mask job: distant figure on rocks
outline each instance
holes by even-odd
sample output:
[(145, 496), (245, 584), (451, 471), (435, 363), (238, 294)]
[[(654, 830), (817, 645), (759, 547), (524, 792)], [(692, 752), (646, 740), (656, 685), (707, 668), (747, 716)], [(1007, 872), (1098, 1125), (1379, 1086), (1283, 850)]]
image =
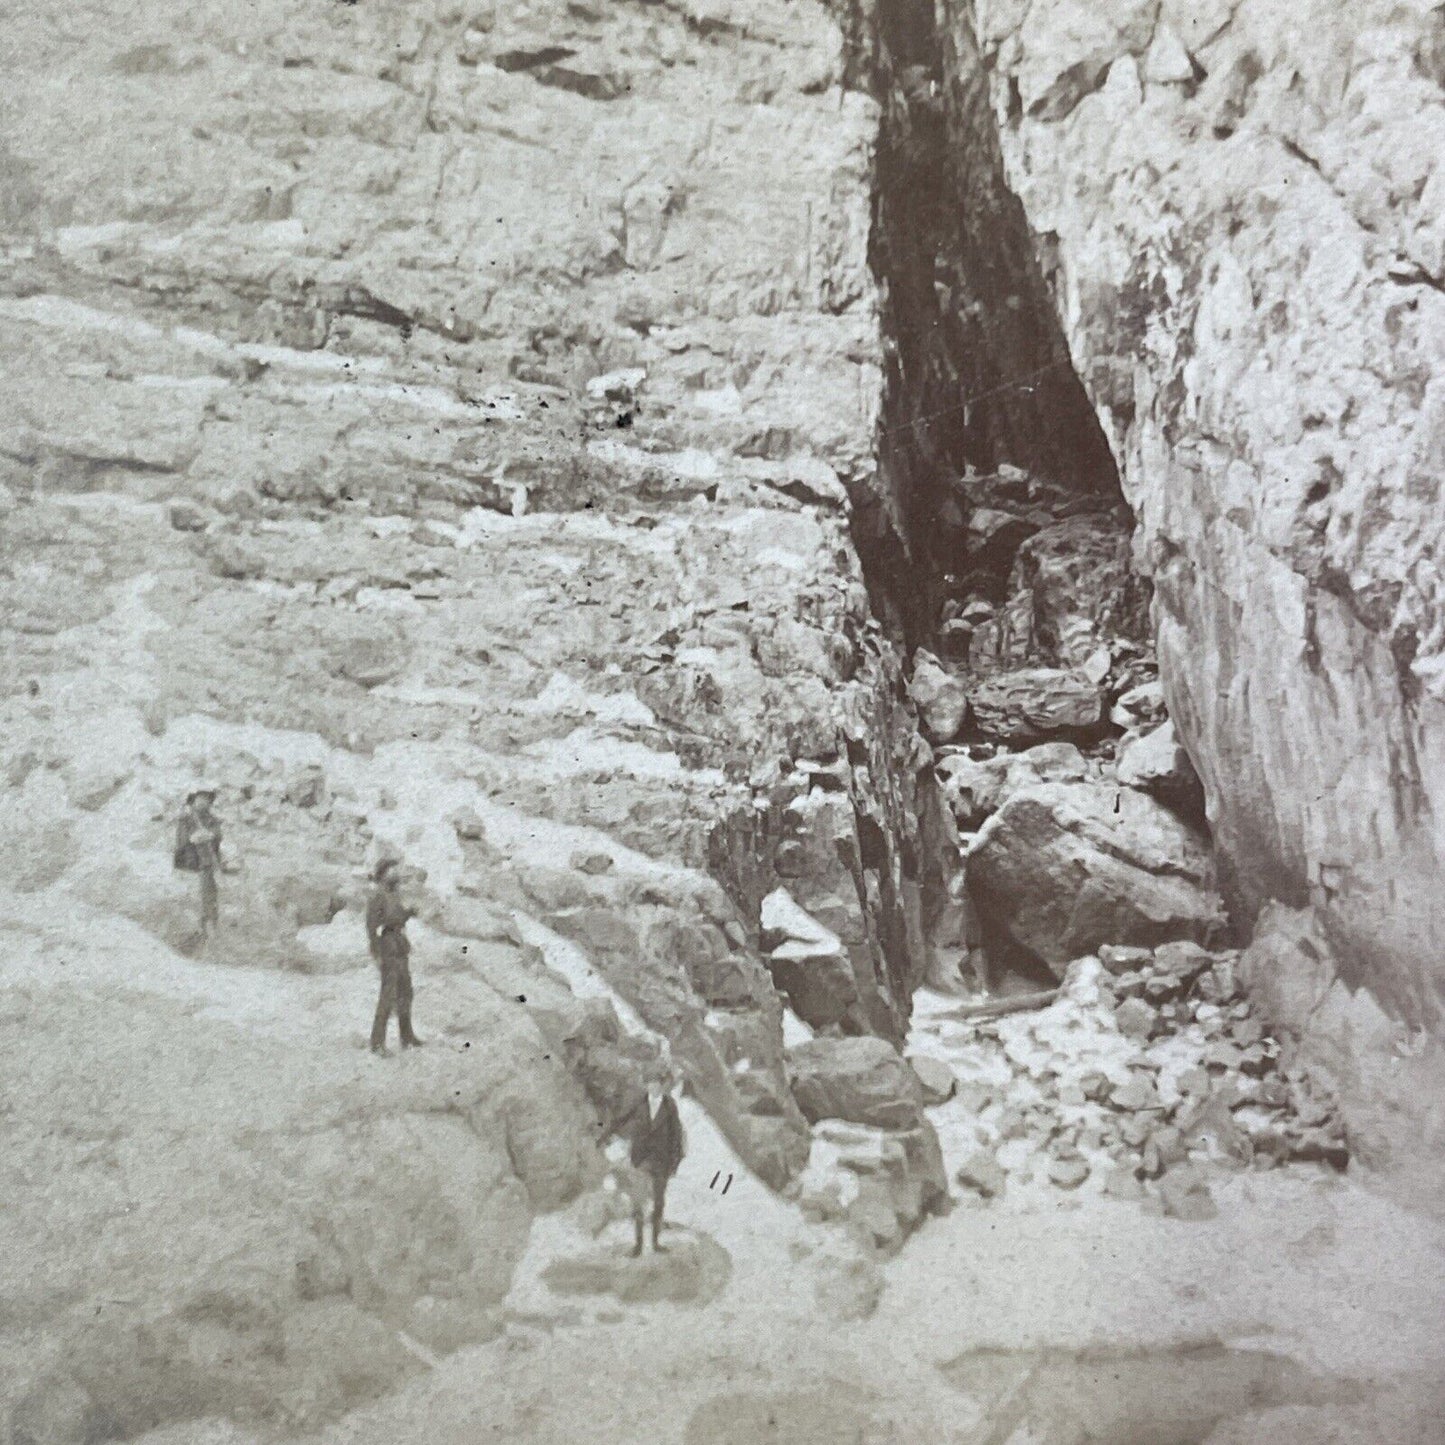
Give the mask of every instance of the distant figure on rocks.
[(410, 946), (405, 927), (415, 911), (403, 902), (399, 893), (400, 875), (397, 860), (388, 858), (380, 861), (373, 872), (374, 887), (368, 899), (366, 921), (369, 949), (380, 971), (380, 992), (370, 1039), (370, 1048), (376, 1054), (386, 1054), (386, 1034), (391, 1013), (396, 1012), (401, 1046), (405, 1048), (420, 1046), (422, 1042), (414, 1035), (411, 1022), (412, 984), (409, 966)]
[(646, 1093), (626, 1122), (631, 1141), (629, 1177), (625, 1188), (631, 1197), (635, 1230), (634, 1257), (642, 1253), (644, 1230), (644, 1215), (650, 1193), (651, 1213), (651, 1238), (654, 1251), (665, 1252), (658, 1241), (662, 1226), (667, 1185), (679, 1167), (685, 1152), (685, 1137), (673, 1091), (676, 1081), (670, 1067), (660, 1062), (649, 1071)]
[(217, 875), (220, 870), (221, 825), (213, 810), (216, 790), (204, 786), (189, 793), (178, 823), (173, 861), (176, 869), (198, 873), (200, 888), (200, 933), (203, 944), (219, 924), (219, 907)]

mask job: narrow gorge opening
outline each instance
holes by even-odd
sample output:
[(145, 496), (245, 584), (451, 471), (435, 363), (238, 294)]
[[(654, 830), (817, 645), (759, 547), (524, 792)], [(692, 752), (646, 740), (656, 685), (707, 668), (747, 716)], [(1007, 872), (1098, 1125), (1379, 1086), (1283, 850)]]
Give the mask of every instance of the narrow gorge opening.
[(1015, 87), (996, 84), (963, 0), (859, 0), (843, 10), (848, 83), (877, 101), (869, 259), (878, 291), (884, 362), (873, 496), (854, 499), (853, 533), (874, 613), (907, 657), (904, 672), (925, 748), (909, 754), (920, 821), (930, 806), (942, 825), (927, 827), (926, 968), (913, 958), (906, 1055), (935, 1094), (933, 1116), (949, 1172), (967, 1197), (1081, 1189), (1152, 1202), (1179, 1219), (1212, 1219), (1219, 1168), (1303, 1160), (1344, 1169), (1350, 1154), (1329, 1088), (1287, 1059), (1247, 990), (1205, 814), (1203, 786), (1168, 717), (1150, 618), (1150, 582), (1133, 567), (1134, 522), (1104, 430), (1072, 362), (1050, 235), (1037, 235), (1007, 177), (998, 110), (1020, 103)]
[[(976, 590), (996, 595), (1001, 587), (999, 546), (983, 557), (970, 545), (968, 510), (978, 502), (961, 483), (970, 471), (986, 474), (1011, 465), (1055, 487), (1055, 506), (1123, 507), (1117, 470), (1105, 436), (1077, 375), (1055, 313), (1046, 261), (1005, 178), (984, 62), (966, 17), (945, 6), (939, 16), (930, 0), (883, 0), (874, 7), (852, 4), (844, 15), (848, 83), (873, 95), (881, 108), (873, 182), (870, 262), (879, 286), (885, 357), (883, 408), (878, 433), (879, 497), (856, 515), (855, 536), (876, 611), (912, 648), (936, 637), (946, 604)], [(995, 540), (1005, 546), (1018, 540), (1017, 526)]]
[[(1045, 773), (1069, 779), (1098, 759), (1111, 766), (1115, 741), (1131, 726), (1162, 720), (1148, 621), (1148, 585), (1131, 566), (1132, 523), (1109, 444), (1077, 373), (1059, 319), (1047, 237), (1036, 237), (1007, 179), (986, 62), (964, 7), (921, 0), (854, 1), (843, 8), (847, 84), (873, 96), (879, 116), (872, 179), (869, 261), (878, 289), (884, 360), (875, 491), (854, 506), (853, 531), (875, 615), (906, 650), (924, 733), (935, 749), (941, 786), (964, 840), (994, 812), (1006, 793), (978, 777), (978, 765), (1006, 768), (1010, 754), (1054, 744)], [(971, 886), (966, 919), (952, 939), (935, 929), (933, 978), (950, 978), (953, 952), (961, 975), (998, 983), (1005, 973), (1038, 987), (1051, 981), (1046, 959), (1024, 946)], [(1191, 779), (1174, 788), (1171, 805), (1202, 825), (1202, 801)]]

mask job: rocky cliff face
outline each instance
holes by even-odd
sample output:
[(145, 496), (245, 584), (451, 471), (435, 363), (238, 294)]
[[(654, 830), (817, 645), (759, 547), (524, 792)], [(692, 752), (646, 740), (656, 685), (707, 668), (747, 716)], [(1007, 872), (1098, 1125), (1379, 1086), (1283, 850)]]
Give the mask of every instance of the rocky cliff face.
[[(1031, 346), (980, 345), (975, 352), (1021, 378), (1056, 359), (1054, 317), (1109, 443), (1137, 527), (1136, 562), (1152, 582), (1161, 678), (1178, 734), (1199, 769), (1235, 915), (1246, 928), (1268, 900), (1311, 911), (1331, 946), (1341, 997), (1372, 998), (1398, 1028), (1441, 1028), (1442, 698), (1445, 621), (1439, 594), (1441, 431), (1442, 244), (1442, 10), (1428, 5), (1284, 6), (1261, 0), (1229, 5), (947, 2), (937, 7), (881, 3), (855, 11), (853, 29), (913, 135), (947, 133), (952, 256), (963, 256), (965, 304), (937, 290), (957, 329), (981, 312), (995, 339), (1029, 316)], [(1016, 398), (1029, 431), (1000, 426), (972, 440), (1076, 485), (1099, 472), (1098, 453), (1064, 379), (1041, 410)], [(1376, 1026), (1330, 1026), (1357, 1045)], [(1050, 455), (1038, 438), (1072, 438), (1064, 456)], [(1381, 1056), (1388, 1089), (1409, 1088)], [(998, 227), (980, 239), (981, 214)]]
[[(596, 1177), (595, 1139), (662, 1038), (744, 1159), (775, 1187), (799, 1173), (811, 1147), (784, 1056), (784, 995), (807, 1012), (825, 974), (846, 1003), (827, 1023), (899, 1041), (934, 938), (959, 927), (945, 879), (953, 826), (936, 801), (895, 649), (873, 622), (848, 527), (852, 497), (870, 497), (881, 356), (868, 244), (874, 105), (842, 87), (840, 32), (819, 7), (422, 1), (392, 6), (106, 6), (17, 21), (3, 80), (0, 450), (6, 683), (0, 821), (7, 988), (34, 1020), (12, 1056), (80, 1054), (111, 1011), (137, 1048), (96, 1054), (87, 1108), (35, 1083), (68, 1130), (7, 1113), (25, 1206), (6, 1213), (7, 1257), (32, 1261), (94, 1223), (86, 1172), (168, 1152), (221, 1181), (248, 1168), (247, 1225), (269, 1235), (266, 1269), (232, 1280), (210, 1255), (240, 1194), (204, 1194), (141, 1297), (118, 1297), (105, 1341), (80, 1350), (71, 1276), (38, 1272), (24, 1294), (20, 1420), (69, 1410), (74, 1431), (144, 1428), (224, 1398), (231, 1411), (304, 1420), (390, 1381), (422, 1355), (488, 1333), (533, 1209), (551, 1209)], [(374, 981), (358, 916), (365, 868), (381, 850), (402, 854), (424, 901), (417, 965), (422, 1061), (362, 1062)], [(195, 962), (193, 881), (169, 867), (175, 807), (197, 779), (212, 783), (238, 869), (222, 878), (222, 933)], [(394, 1159), (397, 1209), (426, 1215), (413, 1242), (441, 1271), (353, 1254), (347, 1221), (374, 1198)], [(135, 1175), (116, 1183), (105, 1247), (136, 1257), (167, 1219), (131, 1210)], [(182, 1033), (170, 1066), (209, 1090), (141, 1110), (145, 1052)], [(763, 899), (785, 900), (822, 942), (797, 950), (761, 916)], [(292, 1344), (286, 1321), (309, 1311), (353, 1346)], [(256, 1351), (273, 1360), (271, 1404), (234, 1393)], [(261, 1093), (252, 1117), (225, 1117), (223, 1080)], [(480, 1048), (486, 1085), (445, 1083)], [(276, 1011), (298, 1010), (311, 1026), (270, 1039)], [(189, 1354), (175, 1342), (186, 1320), (206, 1336)], [(313, 1284), (307, 1253), (337, 1238)], [(304, 1139), (324, 1162), (293, 1169)], [(155, 1418), (124, 1416), (137, 1392)]]
[(1173, 714), (1203, 774), (1237, 900), (1251, 912), (1266, 898), (1320, 905), (1373, 988), (1410, 1022), (1439, 1024), (1442, 923), (1436, 888), (1442, 857), (1441, 660), (1445, 637), (1434, 559), (1442, 539), (1440, 362), (1442, 234), (1440, 159), (1445, 132), (1439, 7), (1285, 8), (1262, 2), (1229, 7), (1035, 5), (1026, 17), (997, 4), (952, 13), (958, 31), (974, 24), (989, 65), (1009, 173), (1035, 229), (1057, 247), (1057, 307), (1116, 453), (1140, 527), (1140, 558), (1155, 580), (1161, 665)]
[[(1081, 955), (1128, 943), (1121, 997), (1140, 1039), (1196, 1027), (1225, 1076), (1261, 1041), (1234, 969), (1284, 1020), (1343, 1019), (1310, 1055), (1338, 1075), (1399, 1041), (1359, 981), (1406, 1020), (1435, 1020), (1435, 579), (1440, 241), (1434, 165), (1441, 49), (1436, 20), (1323, 17), (1307, 46), (1248, 0), (1208, 24), (1161, 9), (878, 4), (438, 0), (315, 7), (96, 3), (14, 19), (0, 94), (0, 620), (9, 667), (0, 712), (0, 1019), (18, 1089), (4, 1127), (8, 1439), (81, 1442), (220, 1413), (292, 1430), (348, 1407), (458, 1345), (494, 1335), (532, 1221), (596, 1183), (597, 1147), (664, 1040), (735, 1151), (767, 1182), (886, 1249), (947, 1195), (929, 1084), (899, 1057), (917, 984), (1007, 964), (1052, 983)], [(419, 1057), (374, 1062), (363, 1051), (374, 985), (359, 918), (367, 867), (400, 853), (416, 893)], [(192, 881), (169, 866), (176, 806), (197, 781), (216, 787), (230, 853), (219, 937), (199, 946)], [(1255, 946), (1236, 961), (1183, 740), (1200, 772), (1239, 915), (1281, 899)], [(1130, 539), (1135, 518), (1161, 646), (1161, 694)], [(1261, 1051), (1248, 1087), (1272, 1109), (1291, 1097)]]

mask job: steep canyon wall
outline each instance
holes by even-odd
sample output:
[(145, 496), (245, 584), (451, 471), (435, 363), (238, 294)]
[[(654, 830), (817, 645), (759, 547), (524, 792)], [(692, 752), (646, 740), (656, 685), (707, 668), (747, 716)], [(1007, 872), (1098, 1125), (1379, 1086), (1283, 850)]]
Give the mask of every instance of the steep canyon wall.
[[(392, 6), (102, 3), (32, 8), (6, 28), (0, 103), (0, 586), (7, 679), (0, 707), (0, 925), (9, 1067), (33, 1079), (25, 1107), (6, 1114), (8, 1296), (25, 1335), (6, 1399), (47, 1440), (130, 1432), (218, 1409), (298, 1426), (419, 1368), (397, 1331), (432, 1352), (492, 1334), (531, 1219), (597, 1180), (596, 1140), (662, 1037), (743, 1159), (780, 1187), (808, 1161), (810, 1128), (791, 1094), (780, 1000), (760, 936), (761, 901), (785, 887), (826, 939), (816, 1021), (899, 1040), (936, 931), (949, 929), (948, 839), (893, 644), (872, 619), (847, 520), (872, 487), (882, 354), (867, 239), (876, 106), (843, 86), (840, 31), (815, 5), (426, 0)], [(378, 853), (401, 854), (423, 901), (416, 956), (420, 1059), (373, 1061), (363, 1050), (375, 984), (358, 907)], [(236, 869), (222, 879), (221, 933), (198, 947), (193, 880), (170, 869), (176, 808), (199, 779), (215, 787)], [(351, 1225), (382, 1189), (419, 1237), (368, 1236)], [(233, 1206), (266, 1241), (259, 1253), (237, 1249)], [(313, 1176), (289, 1167), (300, 1139), (327, 1165)], [(97, 1278), (117, 1300), (96, 1324), (86, 1301)], [(96, 1053), (106, 1027), (131, 1043)]]
[[(1442, 340), (1445, 336), (1445, 11), (1427, 4), (1285, 5), (1259, 0), (1203, 5), (942, 0), (933, 81), (956, 125), (987, 95), (994, 125), (973, 150), (986, 154), (996, 135), (1010, 197), (971, 192), (1045, 274), (1070, 353), (1104, 430), (1137, 524), (1136, 563), (1151, 579), (1161, 675), (1174, 722), (1202, 777), (1232, 905), (1246, 929), (1268, 904), (1267, 934), (1312, 934), (1306, 953), (1270, 941), (1257, 952), (1261, 986), (1366, 1098), (1420, 1094), (1409, 1031), (1441, 1029), (1445, 914), (1439, 883), (1445, 848), (1445, 613), (1441, 604)], [(1012, 303), (988, 277), (972, 301), (991, 308)], [(1027, 240), (1013, 219), (1014, 196), (1027, 218)], [(913, 7), (878, 5), (879, 14), (910, 15)]]
[[(1140, 557), (1157, 582), (1159, 642), (1171, 704), (1206, 779), (1219, 841), (1247, 909), (1270, 897), (1323, 906), (1383, 997), (1413, 1022), (1439, 1023), (1440, 1014), (1441, 710), (1445, 620), (1439, 596), (1441, 393), (1442, 141), (1439, 8), (1374, 5), (1312, 10), (1250, 2), (1208, 11), (1167, 5), (980, 7), (975, 22), (989, 61), (1009, 172), (1037, 231), (1057, 237), (1059, 308), (1140, 522)], [(958, 7), (951, 24), (967, 33), (971, 18)]]

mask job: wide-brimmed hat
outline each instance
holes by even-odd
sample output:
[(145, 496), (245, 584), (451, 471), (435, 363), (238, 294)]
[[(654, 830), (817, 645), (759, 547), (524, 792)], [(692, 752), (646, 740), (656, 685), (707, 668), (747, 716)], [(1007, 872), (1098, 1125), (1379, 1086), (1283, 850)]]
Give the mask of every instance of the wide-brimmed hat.
[(386, 874), (400, 867), (400, 862), (397, 858), (388, 856), (380, 859), (375, 865), (372, 871), (372, 881), (380, 883)]
[(190, 791), (185, 801), (189, 804), (202, 797), (207, 797), (213, 800), (218, 796), (217, 789), (210, 786), (201, 786)]

